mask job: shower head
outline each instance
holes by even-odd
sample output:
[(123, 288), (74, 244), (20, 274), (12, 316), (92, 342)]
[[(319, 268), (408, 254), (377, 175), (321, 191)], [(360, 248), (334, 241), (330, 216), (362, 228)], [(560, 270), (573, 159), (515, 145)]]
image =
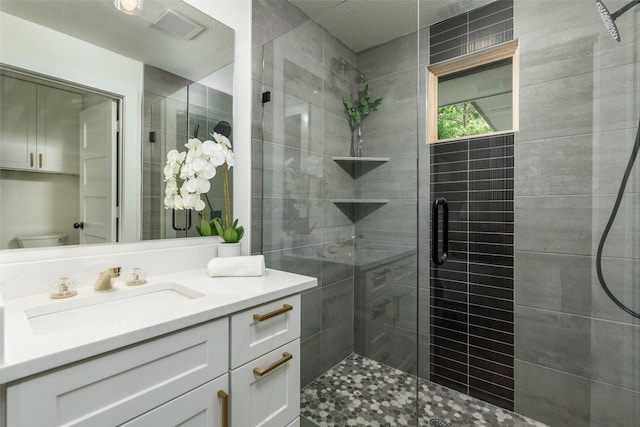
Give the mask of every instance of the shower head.
[(615, 21), (620, 16), (634, 6), (640, 3), (640, 0), (633, 0), (631, 1), (620, 9), (612, 14), (609, 11), (602, 1), (596, 0), (596, 6), (603, 22), (610, 34), (616, 41), (620, 42), (620, 36)]

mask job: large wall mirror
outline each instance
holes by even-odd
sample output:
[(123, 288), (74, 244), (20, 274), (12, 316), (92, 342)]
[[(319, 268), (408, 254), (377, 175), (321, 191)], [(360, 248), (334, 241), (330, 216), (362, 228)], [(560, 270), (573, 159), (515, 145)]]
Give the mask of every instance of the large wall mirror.
[[(172, 149), (183, 151), (189, 136), (207, 140), (219, 122), (228, 122), (232, 127), (234, 35), (233, 30), (180, 0), (145, 0), (142, 9), (130, 14), (116, 8), (113, 0), (1, 0), (0, 8), (0, 250), (28, 247), (118, 242), (196, 236), (195, 225), (186, 231), (188, 222), (183, 210), (175, 215), (164, 207), (163, 169), (167, 152)], [(224, 213), (222, 183), (216, 176), (207, 195), (207, 217), (219, 216)], [(193, 212), (192, 224), (199, 222), (198, 214)]]

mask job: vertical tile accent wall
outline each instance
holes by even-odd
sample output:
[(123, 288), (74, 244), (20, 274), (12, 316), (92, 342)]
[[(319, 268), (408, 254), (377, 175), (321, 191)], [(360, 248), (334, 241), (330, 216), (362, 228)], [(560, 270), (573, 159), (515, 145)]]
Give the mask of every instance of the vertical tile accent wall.
[(513, 134), (433, 144), (431, 148), (431, 199), (445, 197), (449, 204), (449, 258), (443, 266), (431, 265), (431, 350), (430, 366), (431, 380), (508, 409), (513, 409), (514, 326), (513, 319)]
[[(431, 380), (508, 409), (514, 408), (514, 307), (513, 191), (514, 171), (513, 134), (431, 144), (431, 200), (443, 196), (449, 201), (450, 223), (449, 258), (443, 266), (431, 265), (431, 333), (430, 364)], [(513, 0), (501, 0), (431, 26), (430, 31), (430, 60), (432, 64), (513, 40)]]
[(430, 26), (430, 63), (432, 64), (456, 57), (513, 40), (513, 0), (501, 0)]

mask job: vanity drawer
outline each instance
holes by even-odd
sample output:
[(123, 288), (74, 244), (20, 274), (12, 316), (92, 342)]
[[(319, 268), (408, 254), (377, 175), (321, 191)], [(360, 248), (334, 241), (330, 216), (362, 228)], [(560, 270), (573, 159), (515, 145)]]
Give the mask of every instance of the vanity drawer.
[(270, 351), (299, 337), (300, 333), (300, 295), (295, 295), (272, 302), (235, 314), (231, 316), (231, 369), (236, 368)]
[(203, 384), (226, 373), (228, 365), (228, 319), (224, 318), (219, 320), (184, 330), (140, 344), (66, 367), (10, 385), (7, 389), (7, 425), (118, 425), (131, 419)]
[(300, 410), (300, 340), (296, 340), (285, 345), (236, 369), (231, 371), (230, 386), (232, 391), (231, 406), (231, 419), (233, 427), (253, 427), (257, 426), (280, 427), (286, 427), (299, 416)]
[(223, 420), (225, 416), (223, 412), (228, 401), (218, 395), (220, 391), (228, 395), (228, 375), (224, 375), (163, 405), (144, 414), (122, 425), (122, 427), (176, 426), (203, 427), (227, 427)]

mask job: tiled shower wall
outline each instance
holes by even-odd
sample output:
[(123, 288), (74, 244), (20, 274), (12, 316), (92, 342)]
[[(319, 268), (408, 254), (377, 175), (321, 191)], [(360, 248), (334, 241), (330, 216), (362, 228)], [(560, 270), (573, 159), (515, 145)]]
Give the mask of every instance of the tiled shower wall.
[[(515, 137), (515, 346), (516, 411), (555, 426), (613, 426), (638, 427), (640, 418), (640, 322), (614, 305), (600, 288), (595, 273), (595, 254), (599, 240), (612, 208), (614, 199), (636, 135), (640, 112), (640, 10), (637, 6), (616, 20), (623, 40), (619, 43), (609, 37), (591, 1), (515, 1), (515, 35), (520, 41), (520, 130)], [(636, 162), (618, 216), (605, 246), (603, 264), (604, 274), (615, 295), (636, 311), (640, 310), (640, 165)], [(627, 1), (606, 1), (610, 11), (622, 7)]]
[[(450, 245), (449, 258), (443, 266), (431, 265), (430, 370), (432, 380), (494, 404), (512, 410), (514, 406), (513, 239), (513, 134), (430, 144), (431, 200), (442, 197), (447, 198), (449, 207)], [(429, 42), (431, 63), (446, 60), (509, 41), (513, 38), (513, 1), (498, 1), (431, 26)]]
[(513, 134), (432, 144), (431, 149), (431, 189), (432, 199), (443, 197), (448, 200), (449, 216), (449, 255), (445, 264), (431, 267), (431, 380), (511, 410), (514, 406), (513, 341)]

